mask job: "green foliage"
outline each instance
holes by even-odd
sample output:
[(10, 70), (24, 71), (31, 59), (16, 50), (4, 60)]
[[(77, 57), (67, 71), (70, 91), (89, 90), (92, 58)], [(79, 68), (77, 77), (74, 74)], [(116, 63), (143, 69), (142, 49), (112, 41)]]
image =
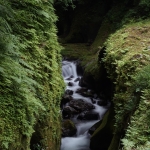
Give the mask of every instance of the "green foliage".
[(149, 119), (150, 115), (150, 101), (149, 103), (150, 95), (150, 65), (149, 65), (145, 67), (139, 72), (137, 74), (134, 78), (135, 82), (133, 85), (135, 92), (141, 92), (140, 101), (139, 105), (131, 119), (131, 122), (128, 128), (125, 136), (122, 140), (124, 147), (125, 150), (129, 150), (135, 148), (139, 149), (140, 150), (145, 149), (143, 150), (148, 150), (149, 146), (150, 146), (148, 141), (150, 140), (150, 132), (149, 128), (150, 123)]
[[(147, 150), (149, 147), (149, 142), (150, 138), (149, 127), (149, 119), (150, 113), (149, 115), (150, 81), (150, 72), (149, 57), (150, 53), (146, 46), (140, 46), (140, 41), (142, 41), (144, 37), (149, 36), (149, 32), (145, 32), (145, 28), (149, 28), (149, 23), (143, 24), (145, 23), (140, 22), (140, 24), (133, 24), (125, 27), (119, 30), (110, 36), (105, 45), (106, 51), (105, 56), (103, 60), (104, 63), (110, 78), (115, 84), (115, 88), (113, 100), (115, 111), (115, 133), (118, 134), (123, 133), (121, 132), (126, 131), (125, 137), (122, 141), (125, 150), (130, 150), (134, 149), (141, 150)], [(143, 44), (146, 45), (148, 44), (146, 38)]]
[(150, 113), (150, 100), (149, 102), (150, 96), (150, 90), (148, 89), (146, 89), (142, 91), (142, 93), (141, 100), (137, 110), (135, 112), (131, 119), (131, 122), (128, 128), (125, 136), (122, 140), (124, 147), (125, 150), (130, 150), (134, 149), (143, 150), (148, 150), (150, 146), (150, 142), (149, 144), (150, 138), (150, 119), (149, 121)]
[(135, 81), (134, 86), (136, 90), (136, 92), (142, 91), (144, 89), (149, 89), (150, 87), (150, 65), (149, 65), (145, 67), (139, 72), (137, 74), (135, 77)]
[[(35, 125), (40, 122), (39, 129), (40, 135), (45, 142), (41, 143), (43, 148), (50, 147), (49, 141), (56, 130), (58, 136), (53, 138), (51, 142), (55, 144), (50, 146), (54, 149), (59, 149), (60, 139), (60, 115), (59, 111), (60, 103), (60, 99), (63, 91), (64, 85), (61, 75), (61, 63), (60, 65), (61, 58), (59, 53), (61, 48), (58, 43), (57, 40), (55, 24), (57, 18), (54, 13), (54, 9), (52, 3), (48, 1), (36, 0), (27, 0), (23, 1), (13, 0), (2, 0), (0, 3), (0, 94), (1, 92), (0, 101), (0, 149), (18, 150), (22, 148), (25, 149), (29, 149), (30, 145), (30, 140), (35, 129)], [(52, 127), (47, 130), (46, 131), (47, 125)], [(57, 125), (57, 127), (53, 125)]]
[(147, 12), (150, 8), (150, 1), (148, 0), (140, 0), (139, 5), (140, 6), (144, 8), (146, 8)]
[(55, 2), (55, 5), (61, 5), (61, 7), (65, 10), (67, 10), (70, 5), (72, 8), (75, 8), (74, 1), (77, 1), (75, 0), (59, 0)]

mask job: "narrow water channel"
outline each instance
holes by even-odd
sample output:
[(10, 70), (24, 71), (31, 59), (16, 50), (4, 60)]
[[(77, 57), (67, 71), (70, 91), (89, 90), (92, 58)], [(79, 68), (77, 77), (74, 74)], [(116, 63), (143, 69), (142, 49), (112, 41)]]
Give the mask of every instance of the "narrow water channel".
[[(73, 96), (72, 94), (73, 100), (77, 100), (82, 99), (82, 100), (91, 104), (96, 108), (93, 109), (89, 111), (92, 113), (97, 113), (98, 115), (98, 119), (96, 120), (92, 119), (88, 120), (81, 120), (77, 119), (77, 118), (79, 114), (72, 117), (70, 119), (74, 122), (77, 129), (77, 130), (76, 134), (72, 137), (63, 137), (61, 141), (61, 150), (90, 150), (89, 145), (90, 147), (90, 135), (88, 132), (89, 128), (95, 124), (97, 122), (102, 119), (103, 116), (107, 110), (109, 103), (107, 106), (103, 107), (104, 106), (99, 106), (97, 102), (100, 100), (98, 97), (94, 98), (91, 98), (96, 102), (94, 103), (92, 102), (90, 97), (85, 97), (76, 92), (77, 90), (81, 88), (79, 85), (79, 81), (76, 80), (81, 78), (81, 76), (78, 76), (77, 71), (77, 67), (75, 62), (71, 61), (63, 61), (62, 64), (62, 68), (64, 80), (66, 84), (66, 90), (68, 90), (68, 89), (73, 91)], [(72, 83), (72, 86), (69, 86), (69, 83)], [(68, 103), (63, 106), (64, 107), (69, 104)], [(90, 91), (90, 89), (87, 90)]]

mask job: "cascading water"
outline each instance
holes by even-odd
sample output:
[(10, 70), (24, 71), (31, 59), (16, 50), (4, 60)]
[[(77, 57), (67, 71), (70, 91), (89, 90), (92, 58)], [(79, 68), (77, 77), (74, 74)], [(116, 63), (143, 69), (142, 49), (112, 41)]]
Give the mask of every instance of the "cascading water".
[[(73, 91), (73, 96), (72, 94), (73, 100), (83, 99), (84, 101), (90, 103), (95, 106), (95, 109), (91, 110), (91, 112), (95, 112), (99, 114), (99, 120), (78, 120), (76, 115), (70, 119), (75, 123), (77, 130), (77, 132), (75, 136), (71, 137), (66, 137), (62, 138), (61, 143), (61, 150), (90, 150), (89, 146), (90, 144), (90, 135), (87, 130), (97, 122), (102, 119), (103, 115), (104, 115), (108, 108), (109, 103), (106, 108), (98, 105), (97, 102), (100, 99), (95, 99), (93, 100), (97, 103), (93, 104), (92, 102), (90, 98), (91, 97), (85, 97), (77, 93), (76, 94), (77, 89), (81, 88), (79, 85), (79, 81), (74, 81), (78, 78), (81, 78), (81, 76), (78, 76), (77, 73), (76, 69), (76, 65), (74, 62), (64, 61), (62, 63), (62, 68), (64, 80), (66, 84), (66, 90), (68, 89)], [(68, 83), (71, 82), (72, 84), (72, 86), (68, 86)], [(69, 77), (69, 80), (68, 79)]]
[(77, 76), (76, 67), (75, 63), (66, 61), (63, 61), (62, 64), (63, 75), (64, 79), (71, 76), (71, 75), (74, 76), (75, 79)]

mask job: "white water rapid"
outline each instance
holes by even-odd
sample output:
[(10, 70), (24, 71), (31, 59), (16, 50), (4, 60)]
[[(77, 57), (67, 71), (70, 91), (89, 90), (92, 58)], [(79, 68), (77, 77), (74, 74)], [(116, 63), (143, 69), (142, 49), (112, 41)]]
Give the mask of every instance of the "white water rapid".
[[(73, 118), (70, 119), (75, 123), (77, 130), (77, 132), (75, 136), (71, 137), (66, 137), (62, 138), (61, 143), (61, 150), (90, 150), (89, 145), (90, 147), (90, 134), (88, 133), (88, 129), (92, 126), (97, 122), (99, 121), (99, 120), (81, 120), (75, 119), (78, 117), (76, 116)], [(93, 104), (90, 98), (81, 96), (80, 94), (76, 93), (76, 90), (82, 87), (79, 86), (79, 81), (75, 82), (75, 79), (80, 78), (82, 77), (80, 76), (78, 76), (77, 73), (76, 68), (76, 64), (75, 62), (63, 61), (62, 64), (62, 68), (64, 80), (66, 84), (66, 89), (73, 90), (73, 96), (72, 94), (73, 99), (83, 99), (83, 100), (92, 104), (95, 106), (95, 109), (92, 110), (92, 112), (98, 112), (99, 116), (100, 121), (101, 120), (106, 111), (107, 111), (108, 107), (104, 107), (100, 106), (95, 103), (96, 104)], [(69, 81), (70, 82), (73, 83), (73, 86), (68, 86)], [(97, 101), (96, 99), (93, 100)], [(70, 78), (69, 80), (67, 79)]]

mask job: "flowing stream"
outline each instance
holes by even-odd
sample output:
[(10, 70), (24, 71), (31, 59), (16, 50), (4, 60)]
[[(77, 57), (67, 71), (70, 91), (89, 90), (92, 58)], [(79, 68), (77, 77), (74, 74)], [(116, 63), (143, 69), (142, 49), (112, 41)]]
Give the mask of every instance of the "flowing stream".
[[(75, 136), (71, 137), (66, 137), (62, 138), (61, 143), (61, 150), (90, 150), (89, 145), (90, 147), (90, 135), (87, 130), (97, 122), (102, 119), (103, 115), (104, 115), (108, 108), (108, 106), (106, 107), (100, 106), (95, 103), (94, 105), (89, 97), (85, 97), (77, 93), (76, 92), (77, 89), (81, 88), (79, 85), (79, 81), (76, 81), (75, 83), (75, 79), (80, 78), (82, 77), (77, 75), (76, 67), (76, 63), (72, 61), (63, 61), (62, 64), (62, 68), (64, 80), (67, 86), (66, 85), (66, 89), (73, 90), (73, 96), (72, 94), (73, 99), (77, 100), (78, 99), (82, 99), (87, 102), (93, 104), (95, 107), (96, 108), (91, 111), (93, 112), (97, 112), (99, 115), (99, 120), (78, 120), (76, 115), (72, 118), (70, 119), (75, 123), (77, 130), (77, 132)], [(73, 82), (73, 86), (68, 86), (68, 82)], [(68, 81), (68, 79), (71, 75), (72, 78)], [(100, 99), (95, 99), (93, 100), (97, 101)]]

